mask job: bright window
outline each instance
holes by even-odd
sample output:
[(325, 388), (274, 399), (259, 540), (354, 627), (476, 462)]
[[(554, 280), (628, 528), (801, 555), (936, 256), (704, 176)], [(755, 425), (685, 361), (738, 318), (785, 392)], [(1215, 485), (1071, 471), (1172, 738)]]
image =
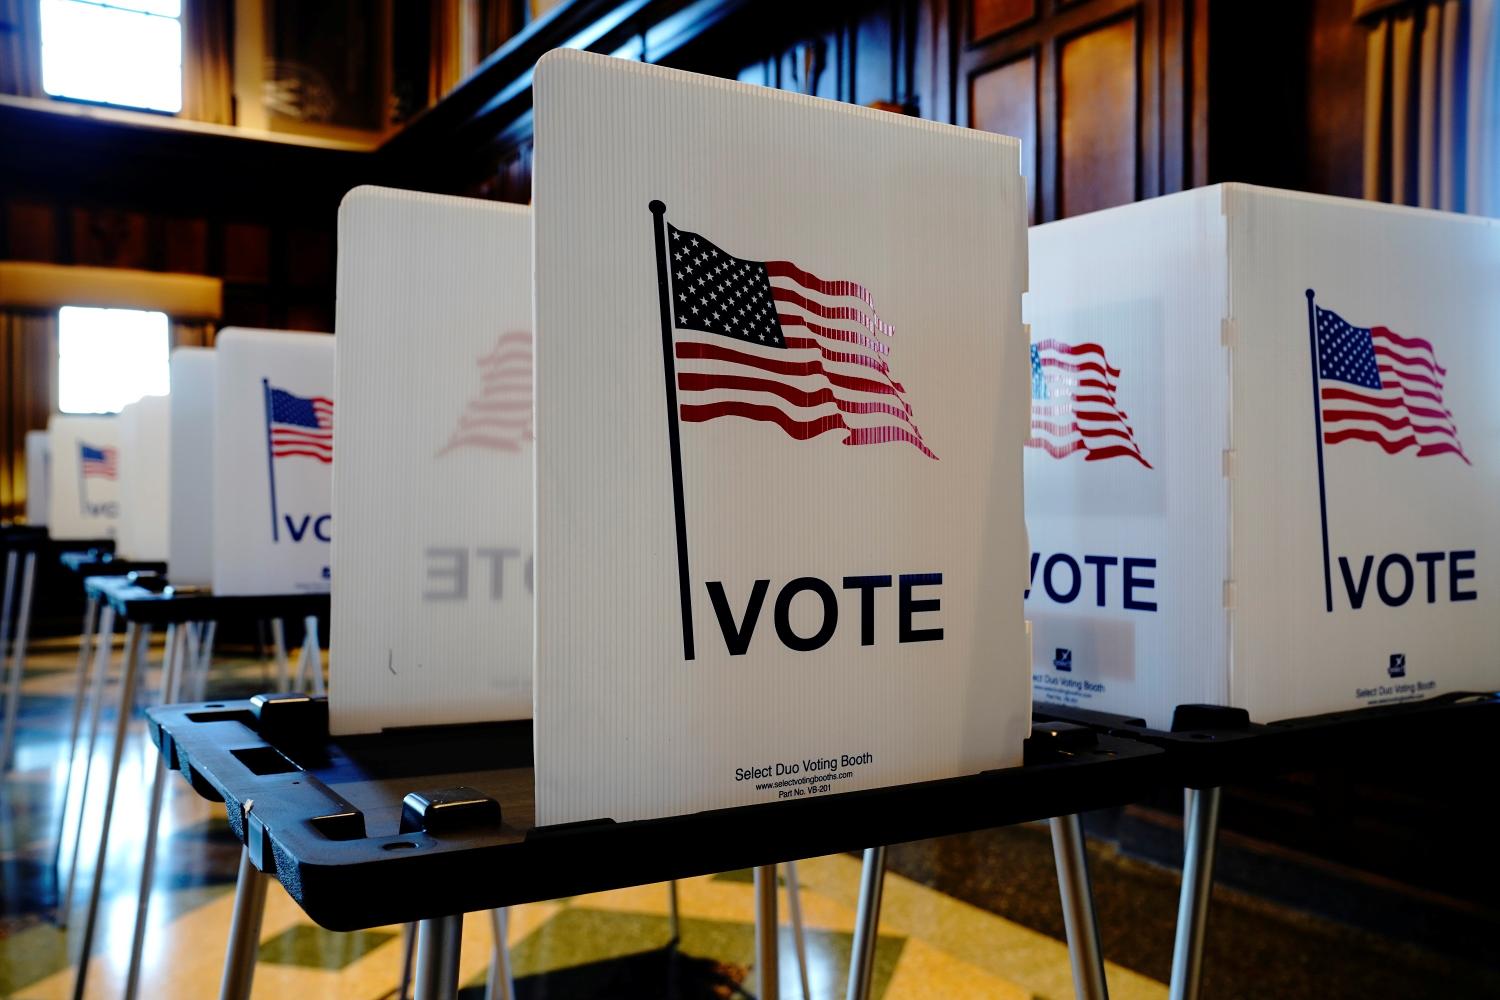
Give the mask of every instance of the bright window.
[(182, 108), (182, 57), (181, 0), (110, 0), (104, 3), (87, 0), (41, 0), (43, 89), (50, 95), (176, 113)]
[(63, 307), (59, 312), (59, 409), (66, 413), (112, 413), (146, 395), (163, 395), (169, 392), (169, 321), (165, 313), (134, 310), (79, 307)]

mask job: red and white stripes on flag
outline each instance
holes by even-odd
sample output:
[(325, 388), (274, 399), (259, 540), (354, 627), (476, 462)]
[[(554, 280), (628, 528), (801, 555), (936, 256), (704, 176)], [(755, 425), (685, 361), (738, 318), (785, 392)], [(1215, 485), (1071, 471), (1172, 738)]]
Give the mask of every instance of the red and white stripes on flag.
[(439, 454), (470, 447), (493, 451), (516, 452), (534, 439), (532, 395), (532, 336), (525, 332), (510, 332), (501, 335), (492, 350), (478, 358), (476, 364), (480, 383), (478, 392), (469, 399), (448, 442)]
[(1032, 388), (1031, 433), (1026, 446), (1042, 450), (1054, 458), (1063, 458), (1080, 451), (1088, 462), (1120, 457), (1133, 459), (1147, 468), (1152, 467), (1143, 455), (1126, 412), (1119, 405), (1117, 395), (1121, 371), (1110, 364), (1101, 345), (1093, 343), (1071, 345), (1048, 338), (1031, 346)]
[(668, 267), (676, 332), (675, 356), (681, 420), (688, 424), (730, 416), (775, 424), (792, 439), (808, 440), (829, 432), (843, 432), (843, 444), (860, 445), (899, 442), (911, 445), (929, 458), (937, 458), (925, 443), (903, 385), (894, 376), (889, 365), (896, 330), (877, 313), (871, 293), (857, 282), (825, 279), (787, 260), (753, 261), (734, 258), (698, 234), (669, 226)]
[(1454, 416), (1443, 398), (1447, 370), (1439, 362), (1430, 340), (1398, 334), (1383, 326), (1359, 328), (1331, 310), (1317, 305), (1314, 311), (1319, 383), (1319, 403), (1324, 445), (1334, 445), (1348, 441), (1367, 442), (1392, 455), (1412, 449), (1418, 458), (1452, 454), (1467, 462)]

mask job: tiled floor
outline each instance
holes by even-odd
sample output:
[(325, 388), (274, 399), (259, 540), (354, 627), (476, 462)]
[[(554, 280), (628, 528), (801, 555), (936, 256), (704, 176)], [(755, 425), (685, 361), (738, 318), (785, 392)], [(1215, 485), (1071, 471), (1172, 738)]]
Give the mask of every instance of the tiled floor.
[[(747, 872), (689, 879), (680, 884), (681, 941), (670, 948), (667, 886), (645, 886), (517, 907), (510, 913), (508, 937), (520, 997), (749, 997), (758, 989), (753, 962), (752, 886)], [(61, 931), (51, 922), (59, 884), (50, 864), (77, 646), (71, 639), (35, 642), (25, 683), (17, 764), (0, 800), (0, 996), (40, 1000), (70, 996), (73, 977), (69, 956), (75, 949), (95, 852), (108, 758), (102, 737), (96, 753), (70, 928)], [(886, 999), (1065, 996), (1072, 994), (1065, 947), (1059, 941), (892, 874), (877, 950), (875, 996)], [(175, 777), (170, 781), (147, 939), (142, 995), (154, 998), (202, 997), (216, 992), (230, 915), (239, 845), (229, 834), (221, 806), (206, 803)], [(263, 928), (255, 995), (374, 999), (394, 995), (400, 972), (401, 927), (386, 927), (348, 935), (324, 931), (310, 922), (277, 885), (272, 887)], [(118, 997), (130, 946), (147, 795), (156, 757), (137, 721), (125, 758), (109, 851), (102, 917), (89, 979), (88, 997)], [(860, 863), (850, 856), (806, 860), (799, 866), (812, 996), (843, 997), (850, 951)], [(489, 919), (471, 914), (464, 925), (462, 975), (475, 997), (481, 994), (493, 944)], [(216, 665), (218, 685), (253, 690), (267, 685), (261, 664), (231, 657)], [(1164, 996), (1162, 984), (1114, 966), (1110, 982), (1117, 998)], [(801, 997), (790, 927), (782, 927), (782, 995)], [(74, 821), (70, 819), (60, 866), (66, 871)], [(83, 760), (75, 764), (75, 784), (82, 779)]]
[[(1045, 827), (996, 831), (893, 848), (876, 959), (875, 995), (886, 1000), (926, 998), (1068, 998), (1072, 987)], [(760, 991), (753, 963), (752, 886), (747, 872), (690, 879), (680, 884), (681, 941), (671, 948), (666, 886), (644, 886), (517, 907), (510, 914), (508, 938), (520, 998), (752, 998)], [(57, 998), (71, 995), (73, 952), (97, 842), (106, 750), (98, 746), (70, 929), (60, 931), (52, 921), (60, 881), (52, 865), (64, 742), (72, 700), (76, 642), (60, 638), (36, 643), (24, 688), (17, 768), (0, 790), (0, 997)], [(1436, 997), (1500, 995), (1500, 975), (1482, 963), (1452, 959), (1220, 889), (1210, 924), (1205, 997)], [(240, 845), (228, 834), (221, 806), (210, 805), (172, 776), (149, 920), (142, 997), (165, 1000), (217, 995)], [(395, 995), (402, 949), (399, 926), (341, 935), (315, 927), (278, 886), (272, 886), (262, 933), (255, 996), (374, 1000)], [(1105, 945), (1111, 994), (1117, 998), (1164, 997), (1175, 905), (1176, 873), (1119, 857), (1106, 845), (1092, 844), (1091, 855)], [(138, 722), (132, 728), (109, 851), (102, 918), (87, 996), (118, 997), (130, 945), (147, 796), (156, 759)], [(799, 863), (812, 997), (844, 996), (860, 864), (853, 856), (832, 856)], [(472, 913), (464, 923), (462, 973), (469, 999), (481, 997), (493, 944), (490, 920)], [(246, 657), (228, 656), (215, 665), (215, 696), (227, 697), (271, 687), (266, 667)], [(790, 931), (782, 928), (781, 994), (791, 1000), (802, 997)], [(62, 855), (65, 870), (73, 834), (70, 820)]]

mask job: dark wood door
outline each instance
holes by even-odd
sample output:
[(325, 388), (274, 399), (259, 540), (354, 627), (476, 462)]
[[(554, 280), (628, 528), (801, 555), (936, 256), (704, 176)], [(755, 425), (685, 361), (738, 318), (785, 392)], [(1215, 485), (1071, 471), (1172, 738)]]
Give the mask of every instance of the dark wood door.
[(1020, 137), (1034, 221), (1049, 221), (1182, 189), (1204, 181), (1206, 96), (1199, 79), (1207, 65), (1206, 2), (1199, 0), (940, 0), (932, 5), (935, 39), (947, 34), (947, 74), (942, 73), (941, 52), (933, 75), (939, 112), (947, 121)]

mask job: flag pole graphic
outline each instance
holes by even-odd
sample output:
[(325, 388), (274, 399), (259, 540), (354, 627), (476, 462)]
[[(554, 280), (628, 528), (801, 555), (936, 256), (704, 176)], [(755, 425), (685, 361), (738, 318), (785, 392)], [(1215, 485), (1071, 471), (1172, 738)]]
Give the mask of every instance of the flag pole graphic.
[(272, 526), (273, 530), (273, 543), (279, 543), (279, 534), (276, 484), (275, 483), (274, 451), (272, 441), (272, 418), (273, 410), (268, 379), (262, 378), (266, 421), (267, 453)]
[(664, 220), (665, 206), (661, 200), (652, 200), (649, 205), (653, 220), (668, 420), (668, 432), (672, 471), (684, 658), (691, 661), (695, 658), (694, 637), (680, 446), (679, 415), (676, 384)]
[(1330, 614), (1333, 610), (1333, 598), (1324, 465), (1324, 438), (1322, 426), (1319, 381), (1320, 358), (1318, 348), (1314, 300), (1315, 296), (1314, 290), (1308, 288), (1307, 293), (1313, 401), (1314, 407), (1323, 557), (1326, 611)]
[(89, 507), (87, 497), (85, 466), (85, 460), (83, 452), (85, 445), (79, 441), (79, 461), (78, 465), (79, 483), (79, 497), (80, 515), (85, 517), (89, 516)]

